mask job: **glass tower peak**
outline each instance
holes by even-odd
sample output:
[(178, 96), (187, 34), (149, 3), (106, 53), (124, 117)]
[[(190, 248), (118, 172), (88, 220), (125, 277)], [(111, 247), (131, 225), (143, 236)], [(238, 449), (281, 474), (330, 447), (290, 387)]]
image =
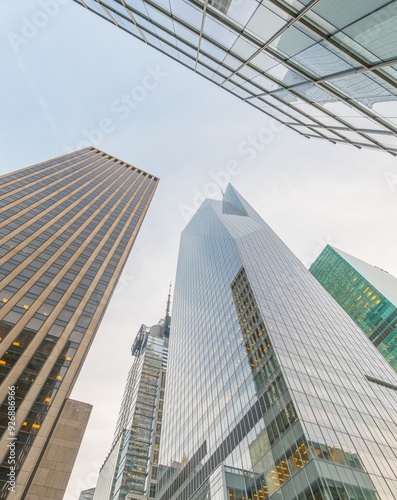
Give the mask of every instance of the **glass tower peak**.
[(169, 353), (157, 496), (158, 500), (259, 500), (263, 499), (280, 500), (394, 500), (397, 496), (397, 375), (362, 332), (232, 185), (228, 186), (222, 200), (205, 200), (182, 232), (174, 293), (173, 319)]

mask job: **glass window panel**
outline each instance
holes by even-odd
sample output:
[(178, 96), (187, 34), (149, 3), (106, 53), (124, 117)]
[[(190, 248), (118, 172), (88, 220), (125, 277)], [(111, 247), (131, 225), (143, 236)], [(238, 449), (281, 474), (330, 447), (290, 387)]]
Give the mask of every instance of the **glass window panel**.
[(237, 75), (233, 75), (230, 79), (231, 83), (233, 83), (233, 85), (237, 85), (240, 86), (247, 82), (246, 81), (246, 80)]
[(250, 80), (258, 76), (259, 74), (258, 72), (246, 65), (245, 65), (239, 70), (239, 74), (246, 78)]
[[(330, 93), (326, 92), (316, 85), (309, 84), (296, 88), (295, 91), (304, 96), (311, 101), (318, 103), (325, 103), (334, 101), (337, 99)], [(298, 99), (295, 96), (294, 100)]]
[[(170, 0), (156, 0), (156, 5), (159, 5), (165, 9), (169, 12), (170, 12)], [(134, 1), (129, 3), (131, 4), (132, 2), (132, 4), (135, 8), (135, 4), (136, 0), (132, 0)]]
[(237, 70), (242, 64), (242, 63), (233, 57), (229, 55), (224, 59), (223, 64), (225, 65), (233, 70)]
[(49, 329), (48, 334), (53, 336), (55, 337), (59, 337), (62, 333), (64, 331), (64, 327), (63, 327), (59, 325), (55, 325), (55, 324)]
[(184, 27), (178, 24), (175, 24), (175, 33), (191, 44), (196, 47), (198, 46), (198, 39), (199, 39), (198, 35)]
[(217, 47), (212, 43), (203, 38), (201, 42), (201, 46), (200, 47), (201, 51), (205, 52), (209, 54), (218, 60), (222, 61), (227, 53), (223, 50), (222, 50)]
[(251, 98), (250, 100), (249, 98), (249, 103), (261, 109), (266, 109), (268, 112), (272, 112), (271, 109), (270, 105), (265, 102), (261, 99), (255, 98)]
[(220, 76), (216, 74), (214, 74), (212, 78), (212, 82), (213, 81), (218, 84), (221, 84), (225, 79), (225, 78)]
[(258, 49), (256, 47), (242, 39), (242, 37), (239, 37), (233, 46), (231, 52), (245, 59), (247, 59), (251, 57)]
[(198, 73), (208, 78), (212, 78), (213, 74), (214, 76), (214, 71), (210, 70), (202, 65), (201, 64), (197, 64), (197, 69)]
[(131, 20), (126, 20), (119, 15), (114, 13), (112, 13), (112, 15), (120, 26), (126, 29), (133, 35), (138, 37), (142, 39), (142, 35), (141, 34), (137, 28)]
[(131, 8), (130, 10), (135, 17), (135, 12), (133, 11), (137, 10), (145, 15), (147, 15), (147, 11), (144, 2), (141, 0), (134, 0), (133, 4), (130, 2), (128, 2)]
[(251, 94), (243, 89), (244, 88), (237, 87), (236, 88), (232, 90), (233, 94), (234, 94), (243, 99), (245, 99), (252, 96), (251, 95)]
[(280, 81), (284, 81), (285, 76), (290, 72), (287, 67), (282, 64), (277, 64), (279, 65), (275, 66), (269, 70), (268, 71), (267, 73), (276, 79)]
[(395, 2), (392, 3), (349, 26), (343, 31), (360, 45), (374, 54), (382, 61), (395, 57), (395, 48), (397, 44), (397, 31), (395, 27), (397, 16), (397, 12), (395, 6)]
[[(389, 0), (360, 0), (360, 2), (353, 2), (349, 3), (344, 0), (323, 0), (313, 7), (313, 11), (331, 23), (339, 29), (349, 25), (373, 12), (389, 2)], [(366, 22), (369, 22), (368, 17)]]
[(280, 87), (279, 86), (264, 76), (262, 75), (258, 75), (260, 76), (255, 77), (252, 82), (269, 91), (275, 90)]
[(156, 37), (149, 34), (150, 33), (145, 32), (145, 36), (149, 44), (161, 50), (163, 50), (161, 43)]
[[(175, 36), (171, 35), (168, 33), (164, 31), (157, 28), (156, 29), (157, 33), (160, 38), (165, 41), (170, 43), (173, 47), (176, 47), (177, 43)], [(165, 44), (164, 47), (166, 47), (169, 45)]]
[(16, 323), (22, 316), (22, 314), (14, 311), (10, 311), (4, 318), (4, 321), (12, 323)]
[(194, 68), (195, 66), (195, 60), (189, 57), (184, 55), (185, 54), (179, 54), (179, 59), (181, 62), (182, 63), (190, 67), (190, 68)]
[(285, 21), (277, 15), (262, 5), (260, 5), (253, 15), (251, 19), (247, 24), (246, 28), (250, 31), (256, 35), (264, 42), (268, 41), (271, 36), (272, 36), (280, 29), (285, 25)]
[(111, 9), (108, 9), (113, 16), (115, 15), (115, 14), (112, 9), (113, 9), (122, 14), (125, 16), (127, 16), (128, 15), (123, 5), (116, 2), (111, 2), (111, 3), (106, 5), (110, 6), (109, 5), (113, 8)]
[(173, 32), (174, 28), (172, 19), (162, 14), (155, 9), (146, 4), (146, 8), (149, 16), (153, 21), (157, 22), (161, 26)]
[(45, 322), (36, 318), (32, 318), (27, 324), (26, 327), (33, 330), (37, 331), (43, 324)]
[(263, 90), (254, 85), (249, 82), (246, 82), (241, 86), (245, 89), (252, 94), (256, 95), (264, 93), (263, 92)]
[(208, 16), (206, 16), (204, 28), (204, 33), (214, 40), (218, 42), (229, 51), (237, 39), (237, 35), (216, 21), (212, 19)]
[(85, 0), (85, 4), (91, 9), (99, 14), (108, 18), (108, 16), (100, 5), (94, 0)]
[[(315, 44), (316, 40), (306, 35), (300, 30), (292, 26), (279, 36), (271, 45), (271, 47), (276, 49), (286, 55), (291, 57), (299, 53)], [(319, 37), (317, 41), (321, 41)]]
[(76, 343), (80, 343), (84, 335), (84, 333), (77, 331), (73, 331), (69, 338), (69, 341), (76, 342)]
[(135, 19), (138, 25), (144, 30), (145, 30), (145, 37), (146, 35), (146, 30), (148, 30), (153, 33), (155, 32), (155, 29), (153, 25), (150, 21), (148, 21), (140, 16), (136, 14), (134, 14)]
[(326, 108), (333, 114), (341, 118), (347, 118), (356, 117), (361, 118), (362, 116), (359, 112), (355, 110), (351, 107), (346, 104), (339, 101), (334, 101), (336, 102), (330, 102), (326, 104)]
[(202, 13), (200, 9), (194, 7), (186, 1), (182, 0), (172, 0), (171, 5), (172, 13), (173, 15), (182, 19), (199, 31), (202, 23)]
[(229, 80), (229, 81), (224, 82), (222, 86), (222, 88), (229, 90), (234, 90), (236, 87), (236, 85)]
[(397, 99), (397, 95), (391, 92), (384, 87), (380, 85), (372, 78), (363, 74), (357, 74), (338, 79), (334, 79), (329, 82), (330, 86), (335, 86), (339, 90), (343, 91), (347, 95), (357, 100), (371, 109), (377, 102), (389, 102)]
[(176, 59), (178, 59), (179, 55), (178, 50), (175, 48), (171, 47), (167, 44), (164, 41), (163, 43), (163, 47), (165, 52), (172, 57)]
[(303, 102), (298, 98), (297, 97), (297, 102), (293, 104), (296, 110), (297, 109), (303, 112), (312, 117), (328, 116), (326, 112), (311, 105)]
[(200, 52), (199, 61), (200, 61), (204, 64), (209, 66), (215, 70), (219, 67), (219, 62), (214, 61), (211, 59), (205, 56), (201, 53)]
[(256, 56), (252, 59), (251, 64), (258, 68), (261, 72), (265, 72), (271, 68), (277, 65), (278, 63), (277, 61), (268, 55), (263, 52), (261, 52)]
[(243, 0), (245, 1), (237, 0), (232, 0), (226, 14), (232, 19), (237, 22), (242, 26), (245, 26), (258, 6), (257, 0)]
[(197, 49), (192, 47), (189, 45), (179, 40), (177, 41), (177, 45), (179, 49), (180, 50), (187, 53), (192, 56), (195, 57), (197, 52)]
[(379, 70), (380, 73), (385, 74), (385, 75), (390, 77), (391, 76), (397, 83), (397, 66), (393, 65), (389, 66), (387, 66), (380, 69)]
[(328, 47), (327, 48), (321, 43), (317, 43), (291, 58), (292, 61), (315, 75), (322, 76), (330, 75), (351, 69), (353, 66), (345, 61), (338, 52), (338, 55), (335, 50)]

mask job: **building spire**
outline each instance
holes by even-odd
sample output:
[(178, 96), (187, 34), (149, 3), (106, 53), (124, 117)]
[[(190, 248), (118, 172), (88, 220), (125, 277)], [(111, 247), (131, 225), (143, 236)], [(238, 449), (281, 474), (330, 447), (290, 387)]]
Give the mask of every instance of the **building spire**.
[(170, 330), (170, 325), (171, 319), (170, 315), (171, 299), (171, 292), (172, 286), (170, 281), (168, 297), (167, 301), (166, 310), (166, 312), (164, 322), (163, 331), (164, 337), (169, 338)]
[(169, 287), (169, 292), (167, 301), (166, 312), (166, 316), (169, 316), (170, 314), (171, 296), (171, 292), (172, 286), (171, 281)]

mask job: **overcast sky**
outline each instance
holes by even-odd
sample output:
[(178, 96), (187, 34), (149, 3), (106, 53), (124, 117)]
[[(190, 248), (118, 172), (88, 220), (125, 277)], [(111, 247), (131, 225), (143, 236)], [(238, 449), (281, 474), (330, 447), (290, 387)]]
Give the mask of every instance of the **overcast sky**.
[[(1, 0), (0, 15), (2, 77), (1, 82), (0, 173), (7, 173), (90, 144), (161, 178), (160, 184), (124, 272), (72, 394), (73, 398), (92, 403), (94, 407), (67, 492), (64, 500), (76, 500), (81, 490), (95, 486), (96, 475), (110, 448), (125, 382), (132, 361), (130, 347), (141, 324), (153, 325), (162, 317), (165, 309), (169, 280), (174, 281), (180, 232), (205, 196), (220, 198), (220, 190), (230, 181), (304, 263), (308, 267), (326, 244), (331, 244), (397, 276), (396, 248), (397, 244), (397, 172), (396, 159), (388, 154), (306, 139), (270, 120), (266, 116), (69, 0)], [(51, 17), (42, 12), (47, 3), (52, 3)]]

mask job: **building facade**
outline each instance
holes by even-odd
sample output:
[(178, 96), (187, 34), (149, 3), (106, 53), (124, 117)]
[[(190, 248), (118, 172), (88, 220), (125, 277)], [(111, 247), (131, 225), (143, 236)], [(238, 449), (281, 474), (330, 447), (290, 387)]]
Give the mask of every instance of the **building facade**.
[[(0, 431), (0, 496), (6, 499), (8, 492), (16, 499), (29, 498), (29, 482), (39, 466), (42, 453), (50, 440), (65, 400), (70, 393), (141, 225), (158, 183), (157, 178), (100, 151), (92, 147), (81, 150), (2, 176), (0, 190), (0, 338), (0, 378), (1, 382)], [(15, 484), (15, 492), (9, 489)]]
[(74, 0), (83, 6), (152, 47), (160, 51), (259, 110), (308, 138), (319, 138), (335, 143), (340, 143), (397, 153), (397, 68), (397, 0), (364, 0), (360, 1), (330, 0), (291, 1), (277, 0), (169, 0), (143, 0), (138, 2), (114, 0)]
[(357, 326), (241, 196), (229, 185), (222, 201), (206, 200), (182, 232), (176, 277), (160, 458), (161, 469), (157, 496), (158, 500), (264, 500), (396, 499), (397, 492), (397, 375)]
[(78, 401), (67, 399), (66, 400), (50, 438), (43, 451), (40, 459), (39, 464), (29, 482), (28, 495), (29, 500), (63, 500), (65, 492), (88, 422), (92, 409), (92, 405)]
[(323, 286), (364, 332), (394, 369), (397, 371), (397, 279), (385, 271), (362, 261), (333, 247), (327, 245), (318, 258), (314, 261), (309, 270), (312, 274)]
[(133, 364), (129, 372), (111, 450), (100, 472), (95, 493), (94, 500), (148, 500), (155, 497), (158, 473), (160, 438), (162, 422), (165, 380), (168, 355), (168, 343), (170, 327), (170, 296), (169, 294), (165, 318), (156, 325), (149, 327), (145, 325), (141, 326), (132, 347)]

